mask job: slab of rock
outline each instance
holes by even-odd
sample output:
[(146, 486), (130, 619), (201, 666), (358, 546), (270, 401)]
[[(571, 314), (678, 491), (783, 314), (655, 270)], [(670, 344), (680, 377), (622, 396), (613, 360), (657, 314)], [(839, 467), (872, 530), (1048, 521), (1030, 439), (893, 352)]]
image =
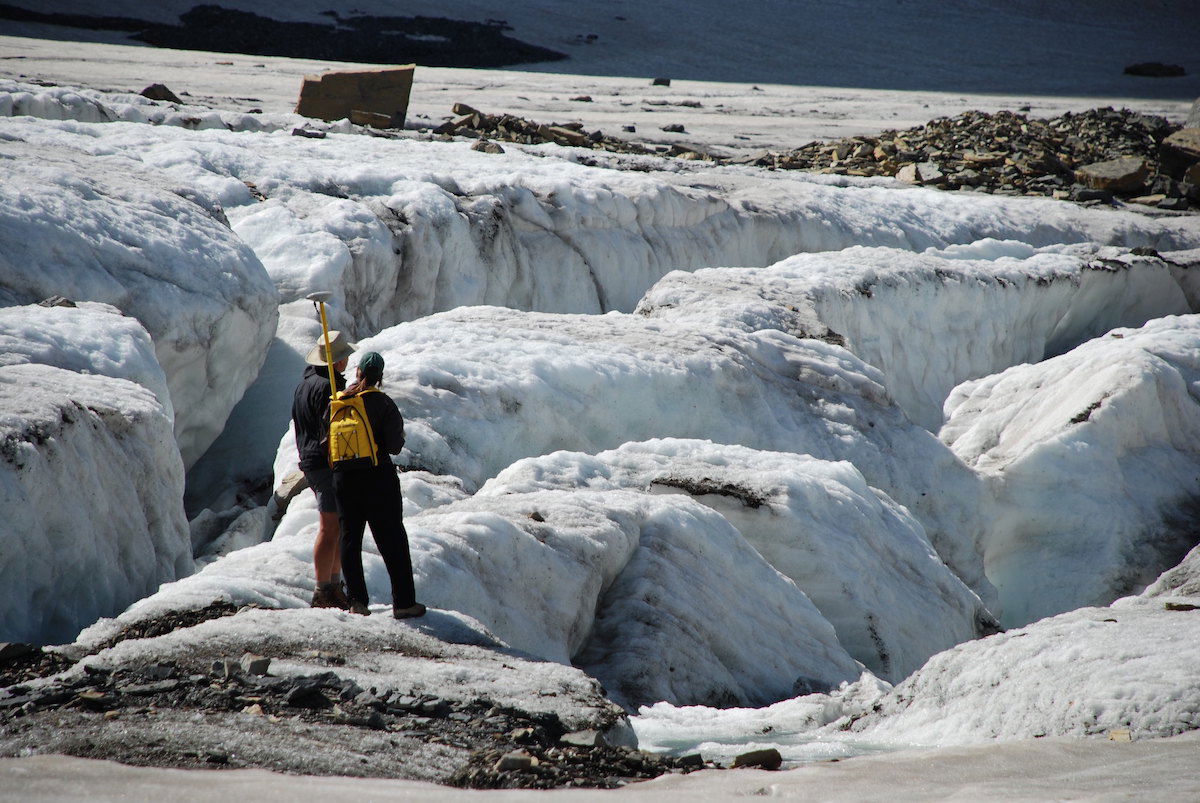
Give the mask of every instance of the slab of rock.
[(493, 767), (496, 772), (519, 771), (527, 770), (536, 765), (537, 759), (527, 752), (523, 751), (514, 751), (501, 756)]
[(4, 642), (0, 644), (0, 665), (1, 665), (32, 654), (36, 652), (41, 652), (41, 648), (27, 643), (11, 642)]
[(487, 140), (480, 140), (472, 146), (472, 150), (485, 153), (494, 154), (501, 154), (505, 153), (504, 148), (498, 144)]
[(596, 730), (590, 730), (577, 731), (565, 734), (560, 738), (560, 742), (577, 746), (590, 747), (607, 746), (608, 742), (602, 733)]
[(741, 754), (735, 757), (732, 766), (736, 768), (756, 767), (768, 770), (778, 770), (782, 763), (782, 757), (778, 750), (773, 748), (756, 750)]
[(1184, 124), (1184, 128), (1200, 128), (1200, 98), (1197, 98), (1193, 103), (1189, 112), (1189, 114)]
[(1183, 171), (1200, 162), (1200, 127), (1188, 127), (1175, 132), (1163, 140), (1161, 147), (1161, 154), (1164, 165), (1170, 173), (1175, 174), (1179, 171)]
[(1094, 163), (1080, 167), (1077, 171), (1077, 179), (1091, 188), (1118, 193), (1127, 193), (1136, 192), (1144, 188), (1149, 173), (1145, 161), (1139, 157), (1123, 157), (1116, 159)]
[(268, 675), (271, 659), (266, 657), (255, 655), (251, 653), (245, 653), (240, 660), (239, 664), (242, 671), (249, 675), (262, 676)]
[(139, 93), (143, 96), (153, 100), (163, 101), (177, 103), (182, 103), (183, 101), (164, 85), (160, 83), (150, 84)]
[(411, 64), (399, 67), (305, 75), (295, 113), (328, 121), (350, 118), (354, 111), (385, 116), (391, 121), (389, 127), (402, 127), (407, 111), (415, 66)]
[(922, 162), (904, 165), (896, 172), (896, 178), (907, 183), (920, 184), (928, 184), (935, 183), (944, 178), (944, 174), (935, 162)]

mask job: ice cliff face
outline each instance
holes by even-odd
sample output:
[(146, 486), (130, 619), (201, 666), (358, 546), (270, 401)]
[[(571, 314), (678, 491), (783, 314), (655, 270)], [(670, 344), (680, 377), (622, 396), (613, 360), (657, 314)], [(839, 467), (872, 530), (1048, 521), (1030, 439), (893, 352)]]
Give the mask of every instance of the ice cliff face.
[(988, 632), (990, 617), (977, 596), (937, 557), (920, 523), (884, 493), (871, 487), (850, 463), (819, 460), (798, 454), (761, 451), (707, 441), (664, 439), (626, 445), (593, 456), (567, 451), (518, 461), (480, 488), (477, 499), (541, 489), (603, 490), (621, 488), (657, 494), (684, 494), (720, 513), (771, 566), (794, 581), (833, 626), (841, 646), (878, 676), (893, 682), (905, 677), (935, 653)]
[(1035, 365), (1023, 365), (958, 387), (946, 403), (948, 417), (940, 438), (988, 480), (997, 501), (985, 548), (986, 571), (999, 590), (1004, 622), (1022, 623), (1085, 605), (1103, 604), (1144, 587), (1195, 544), (1196, 498), (1200, 480), (1200, 407), (1196, 385), (1200, 380), (1200, 318), (1181, 315), (1153, 321), (1138, 329), (1117, 329), (1060, 356)]
[(1025, 362), (1036, 362), (1070, 349), (1117, 326), (1140, 325), (1153, 317), (1190, 311), (1184, 287), (1164, 259), (1086, 246), (1035, 248), (1021, 242), (985, 240), (973, 244), (915, 253), (889, 248), (850, 248), (837, 252), (798, 255), (760, 270), (724, 268), (672, 273), (649, 290), (636, 311), (656, 319), (710, 321), (749, 330), (772, 329), (839, 342), (884, 373), (887, 388), (910, 417), (935, 433), (942, 424), (942, 403), (957, 384)]
[(0, 611), (0, 640), (45, 642), (70, 639), (83, 626), (102, 616), (112, 615), (153, 591), (161, 583), (192, 572), (190, 543), (182, 506), (183, 469), (173, 437), (169, 416), (150, 391), (135, 382), (34, 364), (0, 366), (0, 509), (6, 511), (0, 526), (0, 586), (4, 593)]
[(37, 146), (6, 140), (0, 146), (6, 179), (0, 188), (0, 301), (8, 305), (32, 303), (57, 294), (75, 301), (103, 301), (138, 319), (153, 338), (156, 358), (165, 374), (175, 418), (175, 434), (186, 465), (195, 461), (222, 429), (230, 409), (256, 376), (277, 319), (277, 294), (254, 254), (231, 233), (218, 207), (179, 183), (177, 192), (162, 188), (162, 177), (150, 175), (136, 163), (118, 155), (87, 154), (66, 146), (43, 144)]

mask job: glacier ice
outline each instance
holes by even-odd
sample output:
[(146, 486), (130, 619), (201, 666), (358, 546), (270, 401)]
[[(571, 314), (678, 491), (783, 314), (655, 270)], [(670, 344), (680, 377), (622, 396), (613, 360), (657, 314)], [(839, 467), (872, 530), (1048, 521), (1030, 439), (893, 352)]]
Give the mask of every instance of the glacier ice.
[(1197, 491), (1200, 486), (1200, 316), (1186, 315), (1156, 319), (1137, 329), (1116, 329), (1069, 352), (1034, 365), (1022, 365), (957, 387), (946, 403), (948, 417), (940, 437), (987, 481), (994, 497), (984, 552), (987, 574), (999, 591), (1001, 621), (1016, 625), (1086, 605), (1101, 605), (1145, 587), (1162, 571), (1176, 564), (1194, 543)]
[(919, 522), (882, 492), (871, 487), (851, 463), (820, 460), (798, 454), (762, 451), (707, 441), (664, 439), (628, 444), (594, 456), (566, 451), (517, 461), (479, 489), (476, 499), (541, 489), (635, 489), (650, 493), (683, 493), (722, 514), (773, 567), (794, 581), (833, 626), (841, 646), (878, 676), (894, 683), (913, 671), (935, 653), (991, 631), (991, 617), (978, 598), (938, 558)]
[(799, 336), (837, 341), (883, 372), (889, 392), (912, 419), (935, 433), (942, 424), (942, 403), (957, 384), (1025, 362), (1035, 362), (1066, 351), (1117, 326), (1138, 326), (1153, 318), (1190, 311), (1185, 291), (1168, 263), (1161, 258), (1090, 246), (1036, 248), (1017, 241), (986, 240), (916, 253), (890, 248), (854, 247), (835, 252), (797, 255), (763, 269), (716, 268), (668, 275), (647, 292), (636, 311), (653, 318), (703, 320), (746, 329), (779, 329)]
[[(403, 459), (408, 466), (461, 477), (472, 490), (516, 460), (561, 449), (595, 452), (654, 437), (700, 438), (773, 451), (787, 450), (823, 459), (850, 461), (869, 482), (909, 509), (921, 523), (941, 558), (988, 603), (990, 593), (977, 544), (984, 527), (978, 513), (984, 501), (980, 480), (931, 434), (912, 423), (890, 399), (879, 372), (840, 347), (771, 330), (750, 332), (686, 322), (658, 321), (635, 315), (576, 316), (526, 313), (496, 308), (464, 308), (393, 327), (360, 343), (361, 349), (380, 351), (387, 362), (384, 387), (405, 413), (408, 441)], [(297, 464), (290, 431), (276, 456), (275, 475), (281, 478)]]
[(183, 182), (174, 190), (163, 188), (163, 180), (124, 156), (87, 153), (63, 145), (41, 144), (36, 146), (7, 140), (0, 143), (6, 178), (0, 188), (0, 304), (29, 304), (58, 294), (74, 301), (103, 301), (136, 318), (149, 331), (170, 392), (176, 437), (186, 465), (195, 461), (222, 429), (229, 411), (257, 373), (276, 323), (278, 295), (254, 253), (229, 230), (217, 206)]
[(132, 381), (37, 364), (0, 366), (0, 508), (5, 512), (0, 525), (0, 589), (0, 640), (45, 642), (71, 640), (83, 625), (113, 614), (154, 591), (162, 581), (189, 574), (193, 567), (187, 524), (182, 509), (183, 468), (172, 434), (170, 419), (151, 391)]

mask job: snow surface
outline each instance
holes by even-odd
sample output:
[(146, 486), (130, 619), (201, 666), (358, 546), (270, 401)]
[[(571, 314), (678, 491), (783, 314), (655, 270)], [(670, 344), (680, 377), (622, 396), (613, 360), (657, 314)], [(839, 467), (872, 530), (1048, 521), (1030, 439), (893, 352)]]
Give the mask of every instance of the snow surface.
[(1193, 612), (1165, 611), (1160, 603), (1081, 609), (941, 653), (882, 700), (877, 710), (854, 722), (853, 729), (869, 739), (891, 739), (916, 744), (960, 744), (987, 740), (1059, 736), (1102, 736), (1114, 729), (1128, 729), (1135, 739), (1166, 737), (1200, 728), (1200, 680), (1195, 673), (1195, 646), (1200, 640), (1200, 618)]
[(75, 307), (29, 305), (17, 307), (0, 307), (0, 365), (36, 364), (49, 365), (84, 374), (95, 374), (133, 381), (152, 391), (168, 418), (173, 421), (174, 416), (166, 378), (157, 360), (150, 336), (134, 318), (124, 316), (114, 307), (102, 303), (84, 302)]
[(1176, 564), (1195, 543), (1196, 491), (1200, 477), (1200, 318), (1188, 315), (1155, 320), (1138, 329), (1116, 329), (1065, 354), (1034, 365), (1022, 365), (957, 387), (946, 403), (947, 419), (940, 438), (988, 481), (995, 500), (984, 549), (987, 574), (999, 591), (1001, 621), (1014, 625), (1086, 605), (1106, 604), (1119, 596), (1140, 591), (1162, 571)]
[(175, 415), (175, 434), (186, 465), (196, 460), (221, 430), (231, 408), (256, 375), (276, 319), (276, 293), (253, 253), (229, 229), (218, 206), (194, 188), (145, 171), (128, 158), (47, 142), (30, 145), (4, 135), (0, 150), (7, 180), (0, 185), (0, 237), (6, 245), (0, 256), (0, 302), (7, 306), (35, 302), (57, 294), (75, 301), (105, 301), (138, 319), (154, 339), (155, 355), (165, 374)]
[(192, 572), (190, 542), (182, 507), (183, 469), (172, 435), (170, 417), (149, 390), (129, 380), (73, 372), (48, 365), (18, 364), (0, 366), (0, 508), (5, 512), (0, 522), (0, 599), (0, 641), (70, 641), (83, 625), (113, 614), (153, 591), (160, 583)]
[(723, 515), (773, 567), (796, 582), (833, 626), (843, 647), (877, 675), (894, 683), (919, 667), (930, 655), (982, 634), (980, 626), (991, 618), (975, 595), (938, 558), (918, 521), (883, 493), (868, 486), (862, 475), (849, 463), (818, 460), (806, 456), (697, 441), (666, 439), (625, 445), (595, 456), (566, 451), (518, 461), (480, 488), (476, 500), (539, 489), (636, 489), (652, 493), (684, 493)]

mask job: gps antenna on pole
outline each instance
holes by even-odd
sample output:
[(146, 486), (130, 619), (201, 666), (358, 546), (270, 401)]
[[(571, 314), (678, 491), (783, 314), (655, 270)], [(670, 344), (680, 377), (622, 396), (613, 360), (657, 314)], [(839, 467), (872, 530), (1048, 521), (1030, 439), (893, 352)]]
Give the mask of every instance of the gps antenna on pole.
[(331, 398), (336, 398), (337, 388), (331, 350), (326, 312), (326, 303), (333, 295), (327, 291), (309, 293), (306, 298), (312, 301), (319, 312), (322, 327), (328, 376), (331, 390)]

